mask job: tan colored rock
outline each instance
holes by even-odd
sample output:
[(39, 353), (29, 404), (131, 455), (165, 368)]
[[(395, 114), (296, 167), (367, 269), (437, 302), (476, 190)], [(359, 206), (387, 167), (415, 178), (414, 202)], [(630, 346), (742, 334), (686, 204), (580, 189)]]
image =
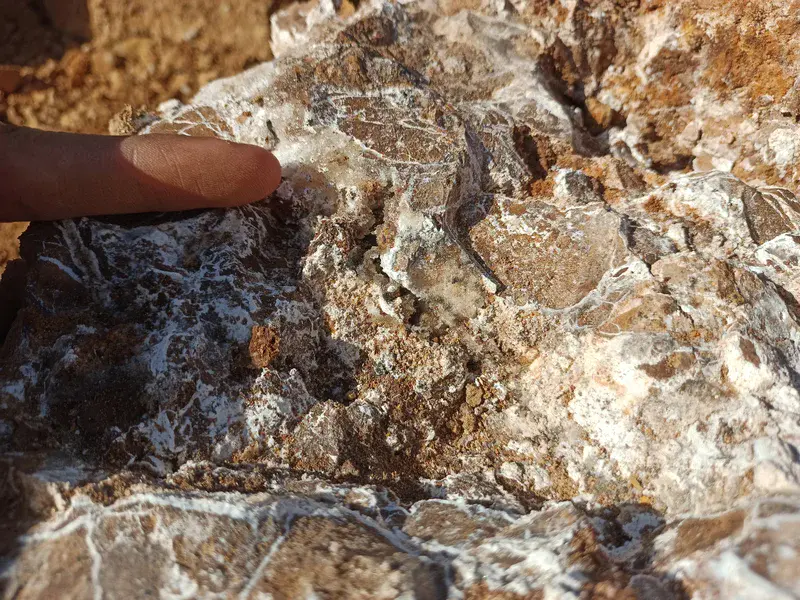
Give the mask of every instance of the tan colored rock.
[[(725, 597), (738, 588), (747, 593), (789, 597), (797, 582), (791, 550), (796, 539), (798, 498), (785, 496), (755, 501), (717, 515), (666, 520), (649, 506), (629, 505), (610, 509), (581, 507), (568, 502), (554, 503), (529, 512), (466, 503), (461, 499), (423, 500), (407, 505), (380, 488), (339, 485), (273, 469), (221, 468), (206, 462), (186, 465), (170, 479), (170, 485), (105, 480), (83, 486), (60, 513), (30, 530), (23, 538), (5, 582), (8, 597), (49, 598), (55, 584), (66, 599), (98, 594), (111, 598), (182, 592), (198, 597), (214, 596), (256, 598), (265, 593), (287, 598), (311, 594), (333, 598), (380, 597), (444, 598), (455, 593), (477, 598), (575, 598), (585, 595), (636, 600)], [(257, 488), (243, 494), (244, 485), (258, 480)], [(101, 492), (109, 486), (117, 488), (113, 497)]]

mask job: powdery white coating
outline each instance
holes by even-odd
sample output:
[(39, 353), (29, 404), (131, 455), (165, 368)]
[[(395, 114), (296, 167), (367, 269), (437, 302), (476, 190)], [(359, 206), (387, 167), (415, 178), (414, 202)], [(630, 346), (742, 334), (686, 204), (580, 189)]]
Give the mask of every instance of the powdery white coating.
[[(692, 581), (697, 588), (693, 597), (702, 600), (716, 598), (795, 598), (797, 591), (797, 572), (790, 565), (797, 560), (798, 550), (795, 536), (798, 526), (797, 499), (775, 498), (768, 499), (724, 513), (708, 517), (706, 521), (688, 520), (681, 525), (671, 524), (654, 542), (654, 565), (666, 565), (670, 574)], [(702, 549), (681, 546), (682, 534), (696, 535), (705, 533), (717, 542), (711, 545), (701, 542)], [(759, 555), (762, 567), (755, 567), (754, 558)], [(713, 527), (722, 525), (716, 532)]]
[(757, 262), (752, 268), (756, 272), (763, 272), (768, 278), (781, 286), (794, 296), (800, 294), (800, 275), (795, 267), (798, 263), (800, 250), (800, 240), (795, 233), (780, 235), (759, 247), (755, 254)]
[[(221, 593), (256, 599), (263, 585), (283, 581), (288, 585), (305, 574), (285, 562), (284, 556), (311, 522), (329, 521), (331, 528), (324, 531), (328, 560), (380, 569), (380, 559), (364, 555), (349, 563), (346, 535), (367, 535), (392, 552), (398, 565), (426, 565), (424, 571), (414, 575), (417, 588), (439, 581), (441, 597), (462, 598), (480, 589), (522, 595), (541, 592), (546, 598), (575, 599), (598, 577), (611, 577), (607, 584), (620, 593), (635, 589), (635, 582), (624, 570), (652, 551), (653, 566), (674, 577), (689, 577), (698, 590), (697, 598), (715, 598), (704, 591), (719, 590), (727, 597), (793, 597), (789, 590), (797, 575), (785, 571), (781, 561), (793, 561), (797, 540), (789, 531), (798, 523), (796, 502), (778, 498), (766, 499), (701, 521), (684, 516), (665, 523), (648, 508), (626, 508), (615, 517), (594, 515), (570, 503), (553, 503), (526, 514), (467, 503), (462, 500), (423, 500), (404, 510), (392, 498), (376, 488), (331, 485), (311, 479), (303, 484), (303, 494), (288, 493), (273, 483), (273, 490), (257, 494), (165, 492), (140, 486), (129, 496), (103, 507), (80, 495), (57, 519), (24, 536), (19, 559), (7, 578), (10, 590), (31, 593), (56, 569), (63, 568), (77, 581), (88, 577), (95, 597), (116, 597), (112, 582), (123, 551), (130, 571), (124, 578), (143, 576), (141, 559), (159, 556), (158, 567), (149, 573), (161, 590), (211, 598)], [(752, 568), (750, 552), (759, 552), (757, 542), (765, 534), (776, 538), (774, 570), (768, 582)], [(30, 562), (64, 543), (74, 559), (68, 564)], [(392, 584), (385, 594), (395, 594), (407, 585), (408, 567), (400, 566), (391, 575)], [(638, 577), (648, 578), (652, 589), (667, 594), (667, 587), (640, 569)], [(307, 579), (308, 593), (323, 592), (327, 582)], [(610, 532), (622, 531), (628, 539), (621, 545)], [(207, 548), (188, 563), (185, 552)], [(39, 572), (34, 575), (28, 571), (36, 564)]]
[[(197, 442), (198, 415), (206, 422), (201, 435), (228, 441), (216, 454), (228, 456), (243, 443), (241, 439), (230, 439), (228, 431), (233, 424), (243, 422), (242, 400), (252, 393), (248, 381), (235, 382), (223, 357), (231, 352), (226, 346), (247, 346), (256, 313), (263, 314), (265, 305), (275, 306), (271, 322), (296, 325), (303, 320), (314, 322), (313, 310), (308, 303), (277, 299), (295, 289), (291, 270), (279, 266), (288, 260), (276, 237), (273, 218), (263, 205), (229, 211), (207, 212), (184, 220), (170, 219), (154, 226), (129, 227), (86, 220), (59, 225), (64, 256), (74, 265), (65, 272), (71, 281), (79, 281), (94, 297), (97, 311), (109, 311), (137, 349), (136, 357), (124, 361), (118, 368), (148, 374), (136, 392), (139, 401), (163, 407), (152, 418), (143, 420), (128, 434), (135, 440), (144, 440), (149, 448), (140, 459), (151, 453), (155, 458), (168, 459), (191, 450)], [(57, 385), (50, 382), (84, 358), (98, 332), (77, 322), (74, 330), (62, 333), (52, 351), (64, 350), (45, 372), (23, 363), (16, 368), (20, 378), (4, 385), (22, 400), (36, 389), (42, 417), (50, 414), (48, 388), (58, 394)], [(275, 268), (253, 273), (248, 284), (241, 287), (235, 282), (243, 274), (241, 260), (254, 257), (278, 261)], [(62, 270), (62, 261), (43, 255), (41, 261)], [(307, 343), (315, 343), (316, 329), (313, 325), (306, 335)], [(196, 232), (205, 231), (208, 237), (198, 244)], [(193, 365), (194, 374), (174, 365)], [(177, 399), (180, 389), (192, 391)]]
[[(284, 564), (331, 559), (340, 576), (382, 574), (366, 597), (480, 597), (495, 593), (578, 599), (591, 593), (642, 598), (725, 597), (741, 587), (753, 597), (779, 597), (799, 590), (792, 530), (800, 483), (798, 268), (799, 202), (789, 188), (741, 178), (744, 164), (776, 167), (788, 179), (794, 171), (790, 127), (746, 117), (705, 132), (708, 121), (742, 113), (745, 100), (702, 92), (671, 140), (683, 164), (720, 169), (689, 175), (660, 155), (645, 101), (614, 97), (623, 88), (608, 86), (594, 99), (628, 112), (624, 126), (595, 110), (557, 77), (564, 45), (591, 48), (576, 65), (586, 96), (623, 68), (601, 69), (613, 15), (607, 6), (584, 15), (579, 2), (563, 2), (543, 16), (491, 2), (463, 12), (436, 2), (374, 2), (343, 19), (332, 2), (292, 6), (272, 18), (277, 60), (207, 86), (187, 105), (172, 103), (145, 130), (210, 135), (271, 148), (285, 166), (281, 185), (269, 201), (246, 208), (128, 222), (84, 220), (34, 228), (29, 236), (28, 312), (20, 312), (14, 355), (2, 370), (3, 439), (17, 444), (30, 424), (97, 463), (143, 467), (173, 491), (138, 490), (104, 508), (80, 494), (27, 539), (19, 572), (60, 539), (81, 532), (73, 550), (84, 553), (93, 594), (107, 591), (109, 521), (133, 519), (116, 539), (122, 547), (163, 557), (155, 590), (167, 597), (271, 594), (275, 586), (324, 596), (336, 580), (293, 580)], [(668, 7), (641, 18), (647, 39), (628, 65), (640, 86), (655, 77), (665, 54), (681, 51), (683, 41)], [(210, 554), (242, 557), (231, 572), (208, 562), (189, 565), (183, 544), (214, 543), (227, 544)], [(403, 506), (368, 487), (337, 486), (329, 481), (377, 482), (403, 490)], [(294, 479), (263, 473), (267, 465), (291, 470)], [(762, 161), (739, 142), (751, 134)], [(563, 7), (565, 23), (547, 21)]]
[[(626, 273), (597, 298), (614, 297), (612, 314), (633, 314), (641, 309), (653, 317), (666, 308), (662, 324), (647, 325), (642, 329), (602, 325), (593, 331), (562, 332), (555, 347), (539, 356), (517, 383), (527, 401), (509, 409), (503, 426), (531, 440), (544, 435), (550, 439), (548, 451), (563, 459), (580, 492), (588, 478), (635, 480), (643, 483), (641, 491), (678, 511), (725, 507), (749, 479), (760, 492), (798, 491), (800, 476), (797, 461), (786, 453), (785, 444), (796, 445), (800, 432), (795, 421), (787, 417), (800, 411), (800, 400), (791, 374), (797, 367), (798, 329), (784, 302), (770, 285), (765, 286), (745, 311), (716, 294), (698, 298), (698, 274), (682, 279), (688, 265), (701, 265), (721, 252), (745, 260), (754, 272), (765, 272), (754, 259), (755, 245), (746, 221), (744, 199), (760, 193), (722, 174), (681, 178), (655, 193), (663, 206), (682, 218), (690, 206), (694, 214), (712, 221), (712, 232), (725, 232), (724, 241), (697, 248), (697, 252), (669, 255), (647, 270), (626, 268)], [(709, 432), (726, 430), (733, 423), (751, 433), (739, 432), (741, 442), (732, 444)], [(687, 345), (681, 333), (699, 327), (720, 333)], [(551, 401), (564, 393), (569, 390), (569, 405)], [(726, 185), (710, 187), (710, 182), (723, 180)], [(669, 227), (656, 221), (656, 230)], [(774, 247), (780, 237), (764, 246)]]

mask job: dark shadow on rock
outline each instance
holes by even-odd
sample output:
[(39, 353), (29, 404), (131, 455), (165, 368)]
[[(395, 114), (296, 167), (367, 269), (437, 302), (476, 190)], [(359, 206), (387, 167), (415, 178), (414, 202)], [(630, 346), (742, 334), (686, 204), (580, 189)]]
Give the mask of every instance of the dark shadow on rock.
[(0, 278), (0, 346), (4, 342), (19, 311), (25, 305), (25, 283), (27, 275), (27, 263), (22, 259), (17, 259), (8, 263), (5, 270)]
[[(206, 417), (194, 399), (200, 386), (226, 401), (225, 415), (232, 427), (244, 421), (241, 400), (260, 373), (248, 356), (248, 344), (230, 338), (231, 314), (223, 312), (228, 301), (235, 310), (246, 308), (255, 326), (269, 322), (280, 301), (298, 301), (307, 308), (302, 326), (320, 332), (304, 355), (282, 354), (269, 366), (280, 374), (296, 369), (313, 398), (345, 402), (355, 385), (353, 370), (357, 364), (357, 351), (330, 335), (320, 306), (302, 281), (301, 269), (310, 241), (310, 229), (302, 226), (304, 206), (274, 197), (269, 205), (236, 208), (243, 230), (231, 230), (230, 212), (221, 210), (115, 216), (56, 223), (33, 223), (20, 242), (23, 261), (11, 266), (12, 278), (4, 278), (0, 298), (11, 308), (4, 314), (7, 321), (17, 311), (0, 356), (0, 378), (18, 382), (20, 369), (36, 369), (36, 384), (25, 385), (23, 402), (11, 399), (11, 449), (19, 452), (56, 447), (69, 448), (101, 464), (122, 465), (132, 456), (140, 460), (152, 452), (147, 439), (129, 435), (142, 420), (151, 422), (163, 410), (174, 419), (186, 418), (192, 425), (184, 458), (208, 456), (214, 441), (205, 437)], [(155, 238), (171, 235), (182, 242), (177, 258), (164, 258)], [(163, 343), (167, 370), (157, 379), (150, 361), (156, 343)], [(298, 333), (287, 320), (280, 333), (288, 342)], [(260, 286), (277, 291), (253, 296)], [(252, 236), (245, 242), (233, 240), (233, 235)], [(182, 287), (179, 282), (190, 275), (193, 283)], [(251, 297), (263, 302), (261, 306), (248, 306)], [(111, 446), (113, 439), (124, 439), (123, 447)], [(179, 235), (170, 227), (184, 227)]]
[(88, 6), (88, 0), (4, 0), (0, 6), (0, 64), (11, 64), (21, 66), (35, 66), (43, 63), (48, 59), (59, 59), (67, 49), (77, 46), (91, 37), (91, 30)]
[[(595, 522), (598, 534), (598, 541), (607, 553), (631, 543), (637, 544), (639, 548), (636, 554), (624, 561), (615, 561), (618, 567), (622, 568), (631, 590), (637, 593), (637, 597), (659, 600), (688, 600), (690, 596), (683, 582), (669, 573), (663, 572), (654, 566), (653, 561), (655, 552), (654, 543), (656, 538), (663, 533), (668, 525), (662, 511), (657, 510), (650, 505), (636, 502), (623, 502), (618, 504), (601, 507), (594, 509), (581, 508), (589, 517), (598, 518)], [(631, 534), (630, 523), (635, 520), (645, 524)], [(644, 514), (650, 519), (640, 519)]]
[[(763, 274), (757, 274), (756, 276), (767, 289), (773, 288), (785, 305), (788, 313), (795, 322), (800, 323), (800, 304), (795, 296), (784, 287), (780, 285)], [(776, 353), (789, 374), (790, 380), (792, 385), (796, 390), (800, 390), (800, 373), (793, 367), (793, 363), (786, 355), (783, 348), (779, 346), (773, 346), (772, 350)], [(760, 401), (763, 403), (767, 401), (762, 398)], [(770, 405), (768, 408), (773, 409)]]
[[(71, 458), (56, 451), (52, 453), (34, 452), (22, 455), (16, 453), (0, 454), (0, 504), (3, 508), (0, 512), (0, 596), (4, 597), (9, 580), (5, 571), (12, 568), (13, 562), (22, 550), (22, 537), (26, 534), (37, 524), (47, 519), (58, 510), (55, 497), (50, 488), (52, 484), (47, 477), (38, 477), (36, 473), (49, 468), (56, 471), (65, 463), (70, 462)], [(72, 480), (71, 484), (82, 482)], [(68, 475), (76, 476), (77, 471)]]
[[(23, 535), (46, 515), (38, 514), (32, 508), (26, 497), (25, 491), (18, 478), (19, 463), (24, 459), (12, 456), (0, 456), (0, 505), (4, 506), (0, 514), (0, 572), (4, 571), (2, 562), (8, 564), (19, 551), (19, 536)], [(26, 460), (34, 469), (38, 462), (34, 457), (30, 456)], [(0, 594), (4, 592), (3, 586), (6, 579), (0, 577)]]

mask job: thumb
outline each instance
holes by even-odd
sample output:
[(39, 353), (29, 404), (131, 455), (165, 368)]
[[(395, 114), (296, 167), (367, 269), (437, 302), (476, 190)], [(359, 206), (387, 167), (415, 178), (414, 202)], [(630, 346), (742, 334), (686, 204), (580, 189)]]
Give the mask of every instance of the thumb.
[(20, 127), (0, 126), (0, 221), (29, 220), (49, 220), (92, 215), (185, 210), (195, 208), (228, 207), (250, 203), (263, 198), (276, 189), (280, 181), (280, 164), (272, 154), (263, 148), (211, 138), (159, 135), (119, 137), (46, 132)]

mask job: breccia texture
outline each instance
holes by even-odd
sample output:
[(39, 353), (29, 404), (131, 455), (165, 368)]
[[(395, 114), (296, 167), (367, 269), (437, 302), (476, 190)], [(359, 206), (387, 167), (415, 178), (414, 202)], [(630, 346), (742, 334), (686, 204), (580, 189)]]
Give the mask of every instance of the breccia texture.
[(458, 0), (321, 2), (291, 4), (272, 19), (274, 61), (205, 87), (188, 106), (169, 102), (140, 131), (212, 136), (269, 147), (285, 166), (282, 185), (268, 200), (241, 209), (58, 222), (31, 226), (4, 281), (4, 300), (19, 308), (5, 340), (0, 368), (0, 442), (10, 505), (4, 593), (13, 598), (90, 597), (567, 599), (794, 598), (800, 593), (800, 208), (794, 193), (800, 177), (800, 95), (796, 3), (697, 1), (618, 3), (608, 0), (544, 2)]

